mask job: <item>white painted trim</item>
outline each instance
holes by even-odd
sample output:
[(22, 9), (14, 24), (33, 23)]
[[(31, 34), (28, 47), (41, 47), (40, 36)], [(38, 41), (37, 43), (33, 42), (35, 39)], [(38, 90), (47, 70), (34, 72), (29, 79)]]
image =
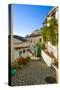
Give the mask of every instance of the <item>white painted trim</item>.
[(52, 58), (46, 54), (43, 50), (41, 50), (41, 54), (43, 59), (47, 65), (48, 66), (50, 67), (52, 64)]

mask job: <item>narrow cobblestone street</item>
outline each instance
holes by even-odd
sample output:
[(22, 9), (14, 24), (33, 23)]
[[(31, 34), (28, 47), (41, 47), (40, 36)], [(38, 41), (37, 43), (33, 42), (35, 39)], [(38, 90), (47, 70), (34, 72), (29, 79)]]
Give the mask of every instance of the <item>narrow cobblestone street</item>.
[(56, 75), (55, 70), (51, 67), (47, 67), (47, 66), (44, 62), (40, 61), (30, 61), (28, 64), (21, 68), (17, 70), (17, 72), (16, 76), (12, 77), (12, 85), (15, 86), (19, 85), (17, 86), (22, 85), (20, 86), (25, 85), (36, 85), (43, 84), (47, 84), (47, 82), (45, 80), (46, 77), (50, 76), (55, 78), (56, 80)]

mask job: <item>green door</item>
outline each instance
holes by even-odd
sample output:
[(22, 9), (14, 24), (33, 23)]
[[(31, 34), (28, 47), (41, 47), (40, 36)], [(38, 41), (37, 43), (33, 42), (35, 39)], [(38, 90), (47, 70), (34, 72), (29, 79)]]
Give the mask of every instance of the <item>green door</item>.
[(41, 47), (40, 46), (36, 46), (35, 51), (37, 57), (40, 57), (41, 55)]

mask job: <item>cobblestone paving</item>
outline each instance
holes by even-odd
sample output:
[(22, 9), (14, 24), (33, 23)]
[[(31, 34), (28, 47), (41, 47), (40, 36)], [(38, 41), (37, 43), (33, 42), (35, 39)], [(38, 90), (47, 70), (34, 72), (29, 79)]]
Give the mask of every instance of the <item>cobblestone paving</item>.
[(47, 76), (51, 76), (55, 78), (56, 80), (56, 74), (55, 70), (51, 67), (47, 67), (47, 65), (41, 61), (30, 61), (28, 64), (21, 68), (17, 70), (17, 72), (16, 76), (12, 77), (11, 80), (12, 84), (11, 82), (12, 86), (17, 86), (30, 85), (34, 85), (47, 84), (45, 80), (45, 79)]

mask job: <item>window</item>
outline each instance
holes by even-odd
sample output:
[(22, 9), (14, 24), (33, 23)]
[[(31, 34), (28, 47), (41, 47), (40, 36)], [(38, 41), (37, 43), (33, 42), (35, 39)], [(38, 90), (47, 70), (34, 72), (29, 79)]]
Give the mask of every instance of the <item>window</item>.
[(23, 53), (25, 53), (25, 49), (24, 48)]
[(40, 43), (42, 41), (40, 37)]
[(19, 55), (23, 54), (22, 53), (22, 51), (19, 51)]

